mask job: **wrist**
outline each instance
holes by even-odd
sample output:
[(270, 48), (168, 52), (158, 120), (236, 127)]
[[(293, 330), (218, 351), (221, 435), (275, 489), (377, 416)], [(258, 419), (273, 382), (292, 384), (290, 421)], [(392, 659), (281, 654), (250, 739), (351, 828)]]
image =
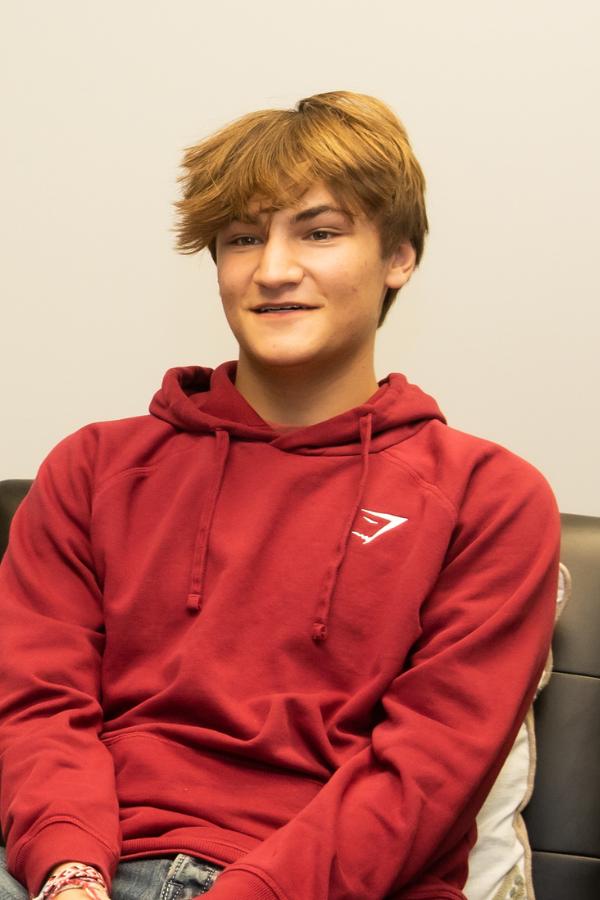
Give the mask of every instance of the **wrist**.
[(92, 866), (82, 863), (65, 861), (54, 866), (43, 885), (39, 893), (31, 900), (50, 900), (67, 891), (76, 890), (80, 891), (92, 900), (104, 900), (108, 895), (106, 883), (101, 873)]
[(73, 860), (59, 863), (52, 868), (49, 872), (47, 877), (58, 874), (68, 867), (78, 865), (86, 865), (79, 860)]

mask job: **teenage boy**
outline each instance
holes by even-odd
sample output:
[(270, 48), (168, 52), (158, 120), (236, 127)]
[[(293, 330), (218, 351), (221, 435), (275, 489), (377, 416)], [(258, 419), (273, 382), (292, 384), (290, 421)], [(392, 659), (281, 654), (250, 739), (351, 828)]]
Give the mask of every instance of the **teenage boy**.
[[(216, 900), (370, 900), (378, 898), (462, 898), (475, 817), (515, 737), (546, 659), (553, 624), (560, 526), (555, 501), (546, 481), (532, 466), (498, 445), (449, 428), (435, 401), (398, 373), (376, 381), (373, 359), (375, 337), (391, 303), (420, 260), (427, 226), (423, 177), (402, 125), (383, 103), (365, 95), (337, 92), (309, 97), (292, 110), (266, 110), (246, 116), (186, 152), (178, 246), (189, 253), (208, 246), (216, 262), (224, 313), (239, 345), (239, 359), (211, 369), (189, 366), (168, 371), (147, 416), (89, 425), (62, 441), (48, 456), (16, 516), (2, 573), (1, 803), (9, 871), (32, 893), (49, 897), (68, 890), (70, 900), (111, 889), (113, 898), (190, 897), (210, 890)], [(12, 879), (5, 896), (27, 896)]]

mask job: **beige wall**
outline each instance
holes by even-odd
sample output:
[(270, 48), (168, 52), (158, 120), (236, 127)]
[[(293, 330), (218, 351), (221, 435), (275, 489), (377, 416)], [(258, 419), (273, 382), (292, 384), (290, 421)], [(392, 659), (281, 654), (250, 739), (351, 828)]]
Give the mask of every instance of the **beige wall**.
[(600, 198), (598, 171), (600, 143), (597, 111), (599, 16), (597, 0), (405, 2), (323, 0), (208, 3), (197, 0), (3, 0), (0, 54), (3, 138), (1, 143), (2, 297), (0, 368), (3, 401), (0, 477), (29, 477), (59, 438), (90, 421), (144, 413), (166, 367), (182, 364), (214, 365), (237, 354), (219, 305), (211, 259), (178, 257), (171, 249), (172, 204), (181, 149), (226, 121), (253, 108), (288, 105), (313, 92), (345, 88), (380, 95), (403, 117), (428, 178), (431, 236), (421, 269), (400, 298), (380, 335), (376, 372), (401, 371), (436, 396), (453, 426), (497, 440), (532, 461), (551, 481), (563, 511), (600, 515), (598, 395), (599, 299), (597, 270)]

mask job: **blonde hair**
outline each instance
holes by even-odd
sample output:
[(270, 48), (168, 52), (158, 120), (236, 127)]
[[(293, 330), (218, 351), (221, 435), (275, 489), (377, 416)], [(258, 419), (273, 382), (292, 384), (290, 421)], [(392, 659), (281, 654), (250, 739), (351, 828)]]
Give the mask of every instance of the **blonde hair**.
[[(269, 200), (272, 210), (294, 205), (307, 188), (319, 180), (326, 183), (336, 199), (352, 213), (362, 212), (376, 223), (380, 235), (382, 258), (388, 258), (402, 241), (410, 241), (415, 250), (417, 266), (421, 258), (428, 226), (424, 199), (425, 179), (402, 124), (389, 107), (377, 98), (355, 92), (337, 91), (318, 94), (299, 101), (294, 109), (268, 109), (249, 113), (186, 150), (182, 165), (185, 172), (181, 177), (183, 198), (175, 203), (178, 215), (176, 248), (183, 253), (193, 253), (207, 247), (216, 261), (216, 234), (234, 218), (245, 218), (251, 198)], [(378, 326), (382, 324), (398, 290), (387, 289)]]

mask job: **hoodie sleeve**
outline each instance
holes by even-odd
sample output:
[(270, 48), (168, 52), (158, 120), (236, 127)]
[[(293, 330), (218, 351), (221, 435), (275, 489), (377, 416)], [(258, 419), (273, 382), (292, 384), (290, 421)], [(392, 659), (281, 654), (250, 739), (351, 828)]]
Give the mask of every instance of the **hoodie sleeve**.
[(59, 861), (75, 859), (98, 867), (109, 881), (117, 862), (120, 848), (119, 821), (112, 760), (99, 738), (103, 718), (99, 699), (101, 660), (104, 643), (101, 593), (95, 574), (90, 542), (90, 528), (93, 439), (85, 428), (61, 442), (43, 463), (36, 479), (13, 519), (9, 547), (0, 567), (1, 646), (0, 651), (0, 809), (9, 870), (34, 893), (38, 890), (49, 869)]
[(372, 732), (371, 744), (341, 767), (298, 815), (240, 860), (226, 868), (210, 891), (215, 900), (352, 900), (384, 898), (461, 898), (474, 820), (505, 759), (532, 699), (548, 652), (554, 620), (559, 558), (560, 522), (555, 500), (545, 480), (532, 466), (507, 453), (499, 458), (491, 454), (474, 467), (457, 519), (442, 571), (421, 612), (422, 632), (406, 668), (395, 678), (382, 698), (381, 717)]

